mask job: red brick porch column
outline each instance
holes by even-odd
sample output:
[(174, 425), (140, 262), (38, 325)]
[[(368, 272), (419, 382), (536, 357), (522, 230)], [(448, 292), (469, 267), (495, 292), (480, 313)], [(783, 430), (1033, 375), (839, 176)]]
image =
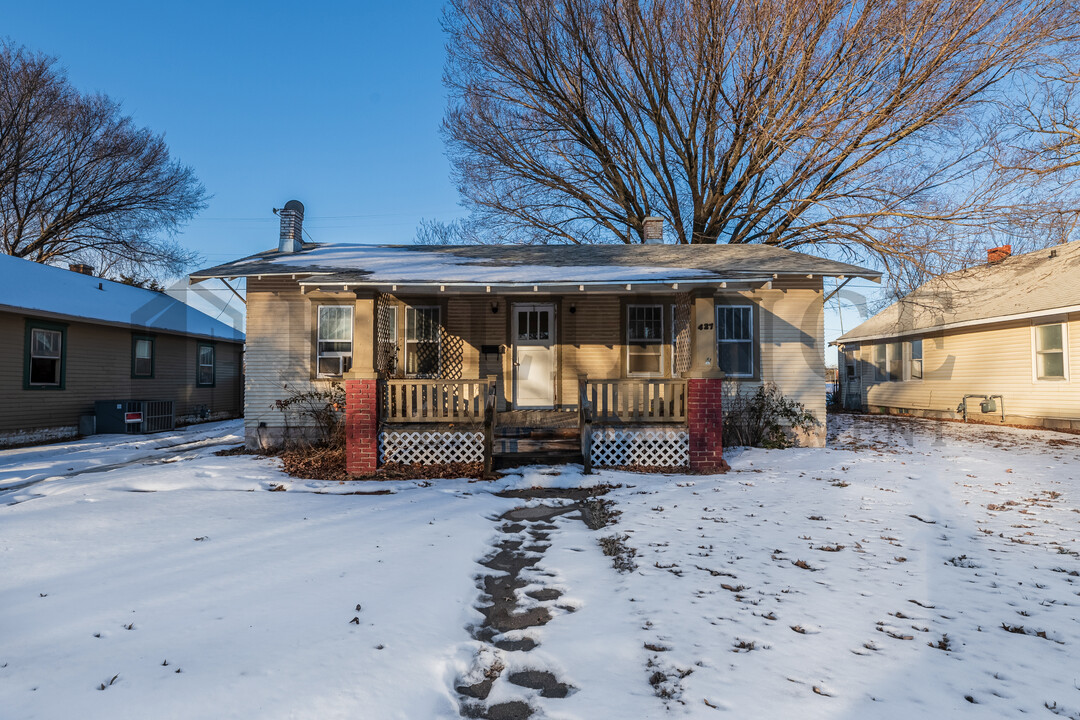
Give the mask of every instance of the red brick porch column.
[(689, 440), (689, 459), (690, 471), (696, 473), (718, 473), (725, 472), (730, 468), (723, 458), (722, 431), (722, 388), (723, 376), (719, 377), (691, 377), (687, 379), (687, 413)]
[(346, 395), (346, 471), (354, 475), (369, 475), (375, 473), (377, 466), (377, 380), (373, 378), (348, 378), (344, 380)]

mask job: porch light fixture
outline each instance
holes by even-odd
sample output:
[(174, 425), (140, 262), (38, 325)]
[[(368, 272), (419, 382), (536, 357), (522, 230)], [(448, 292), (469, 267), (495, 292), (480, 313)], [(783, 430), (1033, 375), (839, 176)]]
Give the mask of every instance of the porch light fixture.
[(569, 312), (572, 314), (576, 314), (576, 305), (577, 304), (571, 303), (569, 308)]
[(538, 292), (539, 289), (537, 285), (535, 285), (534, 284), (533, 289), (534, 292)]
[(578, 290), (583, 292), (585, 290), (585, 286), (580, 284)]
[(673, 290), (677, 290), (678, 288), (678, 283), (676, 282), (672, 284), (672, 288)]
[(627, 284), (625, 287), (625, 288), (627, 291), (631, 291), (631, 284)]
[(440, 291), (445, 292), (445, 285), (440, 285)]
[(491, 286), (486, 286), (486, 292), (490, 293), (491, 291)]
[(490, 303), (490, 309), (493, 314), (497, 314), (498, 310), (498, 304), (495, 300)]

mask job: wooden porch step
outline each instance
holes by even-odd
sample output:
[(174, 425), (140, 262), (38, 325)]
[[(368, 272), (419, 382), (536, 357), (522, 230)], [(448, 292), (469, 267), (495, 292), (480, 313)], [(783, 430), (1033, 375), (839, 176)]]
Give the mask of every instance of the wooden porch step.
[(495, 438), (526, 438), (542, 440), (574, 439), (580, 437), (580, 430), (576, 427), (569, 428), (553, 427), (520, 427), (500, 426), (496, 425), (495, 432)]
[(527, 465), (549, 465), (582, 464), (583, 460), (580, 449), (573, 452), (554, 452), (550, 451), (534, 452), (494, 453), (493, 462), (493, 469), (504, 469)]
[(570, 438), (495, 438), (493, 447), (495, 455), (528, 453), (532, 454), (543, 453), (581, 453), (580, 440), (575, 437)]

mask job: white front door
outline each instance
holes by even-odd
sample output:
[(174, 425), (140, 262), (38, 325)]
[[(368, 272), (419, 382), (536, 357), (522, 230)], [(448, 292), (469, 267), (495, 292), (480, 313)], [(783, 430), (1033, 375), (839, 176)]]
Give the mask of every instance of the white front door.
[(555, 320), (554, 305), (514, 304), (513, 309), (513, 320), (514, 408), (553, 408), (555, 400)]

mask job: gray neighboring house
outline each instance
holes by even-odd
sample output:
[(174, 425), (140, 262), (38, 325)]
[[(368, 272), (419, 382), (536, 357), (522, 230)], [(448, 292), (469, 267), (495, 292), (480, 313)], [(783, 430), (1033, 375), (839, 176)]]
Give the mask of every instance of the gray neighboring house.
[(988, 251), (988, 263), (936, 278), (837, 339), (843, 403), (849, 408), (884, 413), (1080, 430), (1080, 240), (1012, 257), (1009, 245)]

